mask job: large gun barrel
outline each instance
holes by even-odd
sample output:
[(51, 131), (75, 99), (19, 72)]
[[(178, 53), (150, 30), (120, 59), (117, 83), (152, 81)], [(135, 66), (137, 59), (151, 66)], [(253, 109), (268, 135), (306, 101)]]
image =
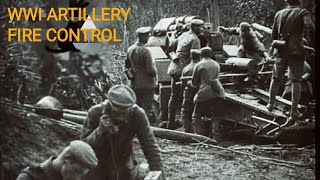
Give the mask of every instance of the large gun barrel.
[(255, 60), (247, 58), (240, 58), (234, 57), (226, 60), (225, 64), (225, 68), (228, 67), (228, 69), (242, 71), (248, 72), (250, 74), (257, 74), (258, 72), (258, 64)]

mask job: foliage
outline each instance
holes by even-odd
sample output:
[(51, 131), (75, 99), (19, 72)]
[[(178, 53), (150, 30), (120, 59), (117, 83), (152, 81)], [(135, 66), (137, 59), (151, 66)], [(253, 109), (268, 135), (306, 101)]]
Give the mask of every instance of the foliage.
[[(116, 22), (108, 24), (110, 28), (114, 27), (118, 29), (118, 36), (123, 38), (123, 43), (113, 44), (101, 44), (102, 48), (99, 54), (104, 62), (106, 69), (114, 83), (126, 83), (127, 79), (123, 74), (123, 64), (126, 50), (136, 39), (135, 31), (138, 27), (145, 26), (150, 26), (154, 27), (161, 18), (170, 17), (175, 17), (187, 15), (196, 15), (206, 21), (208, 20), (207, 8), (211, 10), (210, 14), (212, 22), (217, 22), (213, 20), (215, 14), (219, 14), (219, 24), (227, 27), (236, 26), (243, 21), (251, 23), (255, 22), (270, 27), (272, 26), (274, 14), (285, 6), (284, 0), (196, 0), (120, 0), (116, 1), (112, 0), (105, 0), (105, 6), (114, 7), (132, 8), (129, 18), (127, 22)], [(27, 74), (27, 78), (36, 79), (43, 77), (39, 69), (43, 64), (47, 64), (51, 73), (46, 71), (42, 73), (52, 77), (51, 82), (55, 82), (55, 66), (52, 66), (58, 59), (52, 55), (43, 55), (51, 53), (46, 53), (41, 49), (41, 45), (37, 43), (18, 43), (16, 42), (8, 43), (7, 38), (7, 29), (10, 27), (24, 27), (29, 26), (28, 22), (9, 22), (6, 9), (8, 7), (41, 7), (45, 9), (52, 7), (58, 2), (56, 1), (32, 0), (8, 0), (2, 2), (0, 6), (0, 36), (1, 40), (0, 49), (0, 72), (5, 82), (10, 82), (9, 76), (16, 73), (8, 73), (6, 77), (4, 72), (12, 66), (16, 68), (14, 72), (18, 71), (19, 75), (18, 79), (21, 79), (21, 74)], [(302, 0), (302, 5), (308, 9), (314, 16), (314, 0)], [(34, 84), (34, 80), (31, 86), (38, 88), (38, 84)], [(38, 90), (34, 90), (32, 94), (37, 94)], [(20, 83), (13, 83), (12, 86), (16, 86)], [(218, 3), (218, 7), (211, 8)], [(23, 79), (17, 81), (23, 83)], [(19, 87), (13, 87), (14, 91)], [(216, 10), (220, 12), (211, 12)]]

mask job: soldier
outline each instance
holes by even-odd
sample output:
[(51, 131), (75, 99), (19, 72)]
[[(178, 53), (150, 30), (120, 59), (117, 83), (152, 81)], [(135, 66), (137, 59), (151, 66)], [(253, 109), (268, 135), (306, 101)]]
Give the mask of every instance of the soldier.
[(137, 98), (137, 104), (144, 109), (148, 117), (151, 122), (154, 120), (152, 115), (153, 111), (153, 99), (156, 86), (157, 88), (156, 75), (156, 69), (153, 63), (153, 59), (152, 59), (150, 51), (144, 46), (148, 42), (150, 30), (151, 32), (151, 27), (142, 27), (136, 30), (136, 32), (138, 35), (138, 41), (128, 49), (126, 61), (127, 68), (132, 68), (133, 72), (133, 76), (132, 85)]
[(164, 172), (162, 163), (160, 157), (160, 152), (155, 140), (153, 132), (150, 127), (148, 119), (143, 109), (136, 105), (136, 97), (134, 91), (129, 87), (125, 85), (115, 85), (108, 91), (108, 100), (91, 108), (88, 113), (87, 118), (84, 123), (81, 138), (92, 146), (96, 153), (99, 161), (98, 166), (87, 174), (83, 179), (86, 180), (133, 180), (137, 179), (137, 163), (134, 157), (133, 150), (133, 139), (136, 135), (140, 143), (141, 147), (148, 161), (149, 165), (151, 171), (159, 170)]
[[(183, 91), (183, 97), (182, 108), (181, 110), (182, 114), (181, 119), (184, 125), (185, 131), (189, 133), (193, 133), (192, 122), (192, 114), (194, 105), (193, 102), (194, 95), (196, 94), (197, 90), (197, 88), (193, 88), (188, 86), (186, 86), (185, 80), (182, 80), (182, 84), (181, 88)], [(191, 49), (190, 53), (191, 55), (191, 59), (192, 61), (183, 69), (181, 78), (185, 77), (192, 76), (196, 63), (200, 61), (200, 57), (201, 51), (197, 49)]]
[(188, 81), (188, 86), (193, 87), (200, 87), (194, 98), (195, 105), (194, 110), (192, 115), (193, 123), (194, 124), (196, 133), (209, 136), (208, 132), (203, 132), (199, 131), (199, 127), (204, 123), (202, 117), (207, 117), (211, 118), (212, 122), (212, 134), (214, 138), (218, 138), (219, 130), (219, 120), (214, 118), (213, 116), (218, 117), (222, 115), (223, 111), (221, 105), (221, 101), (225, 99), (225, 93), (224, 89), (218, 79), (219, 78), (220, 68), (219, 64), (215, 61), (211, 59), (212, 51), (211, 47), (205, 47), (201, 49), (201, 56), (202, 58), (200, 62), (195, 65), (192, 80)]
[[(309, 64), (305, 61), (304, 64), (304, 71), (303, 69), (304, 74), (302, 75), (301, 88), (301, 95), (305, 98), (301, 99), (300, 99), (299, 103), (306, 106), (309, 106), (309, 104), (313, 96), (312, 85), (310, 81), (311, 79), (311, 68)], [(292, 88), (292, 79), (291, 81), (290, 77), (285, 85), (284, 91), (282, 95), (284, 98), (289, 100), (291, 98)]]
[(168, 121), (167, 129), (175, 129), (176, 127), (175, 121), (175, 117), (178, 105), (181, 104), (182, 98), (182, 93), (180, 89), (180, 85), (176, 84), (176, 82), (180, 81), (182, 70), (186, 65), (190, 63), (190, 49), (201, 49), (200, 40), (197, 36), (201, 31), (201, 26), (205, 23), (199, 19), (193, 19), (191, 22), (191, 29), (178, 37), (176, 44), (177, 45), (176, 52), (178, 58), (171, 63), (168, 68), (168, 73), (171, 77), (171, 94), (168, 105)]
[(312, 30), (314, 30), (314, 25), (311, 19), (309, 12), (305, 9), (301, 9), (299, 0), (286, 0), (288, 6), (284, 9), (277, 12), (275, 16), (272, 32), (272, 38), (274, 41), (279, 40), (285, 41), (285, 46), (277, 47), (277, 51), (275, 54), (276, 58), (276, 62), (274, 66), (272, 79), (270, 85), (270, 93), (269, 102), (267, 108), (271, 111), (273, 110), (275, 102), (275, 98), (279, 87), (280, 81), (284, 75), (288, 66), (290, 70), (289, 76), (292, 81), (292, 103), (290, 117), (291, 123), (295, 123), (296, 119), (303, 115), (298, 111), (298, 104), (300, 100), (301, 86), (300, 84), (303, 73), (304, 62), (305, 58), (305, 51), (303, 43), (304, 28), (308, 27)]
[(78, 140), (74, 140), (56, 157), (53, 156), (48, 159), (42, 163), (38, 165), (34, 166), (30, 166), (26, 168), (21, 172), (17, 178), (17, 180), (78, 180), (91, 169), (97, 166), (98, 162), (95, 153), (91, 147), (86, 143)]
[(240, 27), (236, 27), (226, 28), (223, 26), (219, 26), (219, 30), (223, 32), (227, 32), (232, 35), (238, 35), (240, 38), (240, 45), (238, 51), (237, 57), (244, 58), (251, 58), (259, 62), (264, 58), (266, 58), (266, 60), (270, 60), (270, 58), (263, 44), (264, 43), (261, 43), (259, 39), (261, 39), (262, 35), (258, 32), (257, 31), (253, 31), (250, 24), (246, 22), (242, 22), (241, 24), (240, 22)]

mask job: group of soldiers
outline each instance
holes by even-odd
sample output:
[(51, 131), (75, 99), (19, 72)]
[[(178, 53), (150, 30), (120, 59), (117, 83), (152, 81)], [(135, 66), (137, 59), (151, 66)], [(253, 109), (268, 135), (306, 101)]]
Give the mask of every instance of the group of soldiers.
[[(149, 121), (152, 111), (153, 96), (157, 87), (155, 66), (152, 61), (151, 52), (144, 46), (148, 41), (151, 30), (150, 26), (137, 29), (138, 41), (128, 49), (125, 65), (128, 69), (127, 74), (132, 82), (130, 87), (126, 85), (113, 85), (108, 92), (108, 100), (91, 108), (84, 123), (80, 139), (73, 141), (56, 157), (52, 157), (37, 166), (30, 166), (23, 170), (17, 180), (59, 179), (66, 180), (72, 179), (109, 180), (125, 180), (136, 179), (138, 175), (137, 164), (133, 152), (133, 137), (137, 136), (144, 154), (148, 162), (151, 171), (161, 171), (165, 179), (165, 173), (158, 147)], [(212, 57), (212, 49), (208, 47), (202, 47), (198, 36), (204, 23), (201, 19), (193, 19), (191, 23), (190, 30), (180, 34), (171, 43), (172, 49), (178, 56), (169, 64), (168, 73), (171, 77), (171, 96), (168, 104), (169, 108), (167, 129), (176, 129), (176, 112), (180, 102), (182, 106), (182, 121), (186, 132), (204, 133), (198, 128), (207, 118), (211, 118), (214, 125), (212, 136), (217, 138), (219, 134), (219, 126), (218, 117), (223, 113), (222, 104), (225, 98), (225, 92), (219, 80), (220, 66)], [(289, 66), (289, 75), (292, 85), (292, 106), (290, 118), (293, 122), (300, 116), (297, 107), (300, 97), (300, 83), (303, 78), (304, 57), (305, 53), (303, 42), (303, 31), (306, 26), (312, 25), (309, 14), (306, 10), (300, 8), (299, 0), (287, 0), (288, 6), (276, 14), (272, 32), (272, 37), (276, 51), (272, 56), (276, 57), (270, 89), (270, 98), (267, 108), (272, 112), (280, 80)], [(248, 23), (241, 23), (240, 28), (234, 29), (220, 28), (220, 30), (239, 34), (242, 38), (241, 47), (239, 51), (239, 57), (246, 57), (271, 59), (260, 41), (258, 36), (253, 32)], [(284, 44), (276, 42), (284, 40)]]

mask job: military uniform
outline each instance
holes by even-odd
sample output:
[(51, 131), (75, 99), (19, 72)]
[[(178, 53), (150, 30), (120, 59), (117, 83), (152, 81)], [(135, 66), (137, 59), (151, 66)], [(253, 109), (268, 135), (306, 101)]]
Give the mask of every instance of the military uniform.
[[(182, 85), (181, 88), (183, 91), (183, 98), (181, 112), (182, 114), (181, 119), (184, 125), (185, 131), (189, 133), (191, 133), (193, 132), (192, 123), (192, 114), (194, 106), (193, 101), (194, 95), (196, 94), (197, 90), (197, 88), (195, 88), (187, 86), (185, 81), (182, 81)], [(184, 68), (182, 72), (182, 76), (180, 77), (192, 76), (196, 63), (197, 63), (195, 59), (194, 59), (185, 67)], [(192, 48), (191, 53), (198, 54), (200, 57), (200, 50), (196, 50), (193, 49)]]
[[(225, 31), (232, 35), (238, 35), (240, 38), (240, 45), (239, 45), (237, 57), (244, 58), (251, 58), (257, 61), (261, 61), (265, 55), (266, 50), (263, 44), (263, 43), (260, 42), (259, 37), (261, 37), (261, 34), (256, 31), (253, 31), (249, 24), (248, 24), (244, 22), (242, 26), (245, 26), (243, 27), (238, 27), (224, 28)], [(248, 28), (248, 33), (243, 33), (240, 28)]]
[[(195, 65), (192, 79), (189, 84), (193, 87), (199, 86), (199, 89), (194, 98), (195, 105), (192, 117), (195, 126), (202, 123), (202, 117), (206, 116), (212, 119), (212, 123), (214, 124), (215, 130), (213, 131), (218, 131), (218, 126), (217, 119), (212, 118), (213, 117), (222, 116), (223, 111), (223, 107), (220, 107), (221, 101), (225, 99), (225, 92), (221, 84), (218, 79), (220, 71), (220, 67), (217, 62), (207, 57), (201, 59), (201, 61)], [(201, 49), (202, 52), (209, 51), (210, 53), (212, 48), (206, 47)], [(197, 131), (197, 127), (195, 127), (196, 133)], [(205, 135), (210, 135), (208, 134), (202, 134)]]
[[(309, 64), (305, 61), (304, 64), (304, 75), (302, 76), (301, 87), (301, 93), (304, 98), (302, 99), (300, 99), (300, 104), (308, 106), (310, 101), (311, 100), (313, 96), (313, 92), (312, 85), (310, 81), (311, 72), (311, 68)], [(285, 85), (284, 91), (282, 97), (289, 100), (291, 98), (292, 88), (292, 81), (289, 77), (288, 80), (286, 84)]]
[(55, 157), (52, 156), (47, 160), (41, 164), (25, 168), (19, 175), (17, 178), (17, 180), (63, 180), (61, 175), (53, 170), (52, 165), (52, 161)]
[[(51, 157), (42, 163), (37, 165), (30, 166), (21, 171), (22, 172), (18, 175), (17, 180), (64, 180), (62, 175), (62, 171), (61, 169), (63, 166), (59, 164), (60, 167), (54, 167), (53, 165), (53, 161), (58, 158), (54, 156), (51, 156)], [(70, 155), (72, 156), (71, 160), (73, 164), (81, 164), (81, 167), (84, 168), (92, 169), (92, 168), (97, 166), (98, 161), (95, 154), (93, 150), (88, 144), (78, 140), (75, 140), (70, 143), (70, 145), (62, 152), (66, 153), (67, 150), (68, 152), (68, 156)], [(76, 172), (79, 174), (78, 179), (82, 174), (79, 173), (83, 173), (82, 172), (78, 165), (76, 170), (74, 167), (69, 167), (68, 171), (72, 170), (69, 168), (72, 168), (73, 173)], [(64, 164), (65, 160), (63, 160)]]
[[(137, 97), (137, 104), (144, 109), (149, 118), (153, 117), (152, 116), (153, 108), (153, 99), (156, 86), (157, 88), (156, 75), (156, 69), (153, 63), (153, 59), (152, 59), (150, 51), (145, 47), (144, 43), (138, 42), (129, 47), (126, 60), (127, 64), (130, 64), (134, 72), (134, 78), (132, 81), (132, 85)], [(137, 33), (149, 33), (150, 29), (145, 27), (137, 29)]]
[[(170, 64), (167, 72), (171, 77), (171, 94), (168, 105), (168, 118), (169, 122), (168, 127), (169, 129), (173, 129), (175, 126), (175, 117), (177, 109), (177, 108), (182, 101), (182, 92), (180, 88), (180, 85), (175, 84), (180, 81), (181, 73), (182, 75), (182, 70), (185, 66), (189, 64), (191, 60), (190, 57), (190, 50), (193, 49), (201, 49), (200, 40), (195, 33), (191, 30), (188, 31), (181, 34), (177, 40), (177, 47), (176, 52), (179, 60), (176, 62), (171, 62), (171, 66)], [(193, 22), (199, 25), (203, 24), (203, 20), (196, 20)]]
[[(147, 117), (143, 109), (136, 105), (130, 96), (134, 96), (133, 90), (123, 90), (122, 85), (116, 85), (110, 89), (108, 95), (109, 101), (94, 106), (89, 110), (87, 118), (84, 123), (81, 138), (83, 140), (92, 146), (96, 153), (99, 161), (98, 166), (87, 174), (83, 179), (84, 180), (132, 180), (137, 179), (137, 162), (135, 159), (133, 152), (133, 138), (136, 136), (140, 142), (143, 151), (149, 164), (150, 170), (163, 170), (163, 166), (161, 162), (159, 148), (156, 143), (154, 135), (152, 131)], [(110, 116), (111, 120), (114, 121), (114, 117), (112, 117), (112, 113), (115, 103), (110, 103), (113, 101), (118, 101), (115, 99), (123, 99), (123, 101), (131, 101), (130, 111), (127, 117), (127, 121), (121, 124), (117, 125), (118, 129), (117, 133), (113, 134), (105, 134), (101, 133), (100, 125), (102, 116)], [(129, 92), (131, 95), (127, 95)]]
[(280, 81), (283, 77), (288, 66), (290, 71), (289, 76), (292, 81), (292, 96), (291, 119), (299, 118), (301, 115), (298, 111), (298, 103), (300, 99), (301, 88), (300, 83), (303, 74), (305, 51), (303, 44), (304, 27), (308, 26), (314, 28), (314, 26), (312, 22), (309, 14), (307, 10), (299, 8), (299, 1), (294, 2), (296, 3), (292, 3), (286, 8), (277, 12), (275, 16), (272, 32), (272, 39), (285, 41), (285, 45), (277, 48), (275, 55), (276, 57), (276, 61), (273, 70), (272, 80), (270, 86), (270, 95), (269, 102), (267, 108), (271, 111), (274, 107), (274, 103), (276, 94), (278, 90)]

